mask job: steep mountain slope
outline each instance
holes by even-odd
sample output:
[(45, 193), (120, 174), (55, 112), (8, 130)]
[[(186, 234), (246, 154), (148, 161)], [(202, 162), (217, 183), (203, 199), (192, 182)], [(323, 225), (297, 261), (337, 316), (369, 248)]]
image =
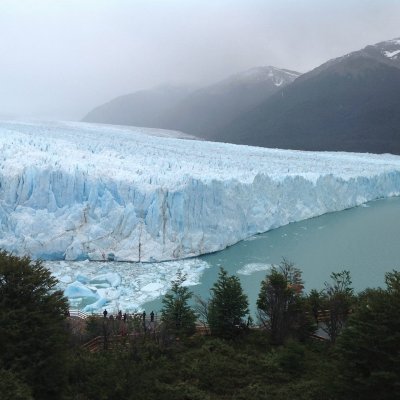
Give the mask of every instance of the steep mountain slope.
[(196, 91), (180, 102), (163, 118), (161, 126), (165, 128), (179, 130), (208, 139), (213, 139), (219, 130), (239, 115), (253, 108), (283, 87), (295, 80), (301, 74), (297, 72), (266, 66), (251, 69), (232, 76), (218, 83)]
[(152, 127), (178, 130), (205, 138), (212, 139), (217, 132), (239, 115), (255, 107), (271, 95), (297, 78), (300, 74), (296, 72), (269, 67), (258, 67), (232, 76), (215, 84), (191, 93), (186, 89), (164, 87), (154, 90), (143, 91), (119, 97), (93, 110), (82, 121), (114, 124)]
[(125, 125), (155, 127), (160, 127), (159, 119), (168, 109), (184, 98), (190, 93), (190, 89), (181, 87), (163, 86), (154, 89), (139, 91), (134, 93), (118, 97), (105, 104), (101, 105), (90, 112), (83, 118), (83, 122), (91, 122), (112, 124)]
[(290, 85), (276, 93), (257, 107), (239, 117), (232, 123), (224, 127), (217, 135), (218, 140), (236, 143), (272, 147), (309, 150), (338, 150), (381, 153), (386, 152), (400, 154), (400, 38), (370, 46), (337, 59), (331, 60), (310, 72), (303, 75)]

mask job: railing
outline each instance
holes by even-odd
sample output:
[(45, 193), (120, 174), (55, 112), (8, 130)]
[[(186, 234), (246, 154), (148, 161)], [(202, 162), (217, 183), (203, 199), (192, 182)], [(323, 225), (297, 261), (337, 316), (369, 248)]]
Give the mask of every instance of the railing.
[(317, 316), (317, 321), (319, 322), (323, 322), (330, 319), (330, 310), (328, 309), (326, 310), (319, 310)]
[(83, 348), (91, 352), (95, 352), (99, 351), (102, 346), (104, 346), (104, 337), (100, 336), (98, 336), (92, 339), (88, 342), (82, 345), (82, 349)]
[[(103, 313), (88, 313), (78, 309), (73, 309), (69, 308), (69, 316), (75, 318), (86, 319), (90, 317), (99, 317), (104, 318)], [(132, 313), (127, 315), (126, 313), (127, 319), (134, 319), (138, 321), (140, 320), (143, 321), (143, 313)], [(152, 322), (159, 322), (160, 318), (158, 315), (154, 315), (152, 319), (148, 313), (144, 320), (146, 323), (146, 325)], [(118, 314), (107, 313), (107, 319), (112, 319), (116, 320), (123, 319), (123, 316), (119, 317)]]
[[(119, 333), (126, 332), (122, 334), (110, 334), (105, 337), (103, 336), (98, 336), (92, 339), (81, 346), (91, 352), (96, 352), (105, 349), (113, 349), (117, 343), (121, 343), (126, 339), (139, 337), (151, 332), (156, 333), (159, 327), (160, 317), (156, 315), (152, 318), (148, 316), (144, 319), (142, 313), (136, 313), (132, 314), (127, 314), (127, 323), (132, 320), (136, 320), (141, 331), (135, 331), (128, 333), (127, 327), (128, 325), (123, 324), (124, 328)], [(90, 317), (105, 318), (103, 313), (92, 313), (90, 314), (77, 309), (70, 309), (69, 312), (71, 317), (79, 318), (85, 320)], [(206, 335), (210, 334), (209, 326), (206, 324), (196, 325), (195, 335)], [(317, 322), (323, 322), (330, 318), (330, 310), (320, 310), (318, 313)], [(328, 338), (316, 332), (310, 335), (311, 339), (325, 342)], [(107, 320), (112, 320), (117, 321), (122, 320), (118, 317), (118, 313), (115, 317), (113, 314), (107, 316)], [(262, 326), (252, 326), (252, 329), (262, 329)]]
[(69, 309), (69, 316), (72, 317), (83, 319), (86, 319), (91, 315), (78, 309)]
[(143, 336), (143, 333), (134, 332), (133, 333), (121, 335), (110, 334), (105, 337), (103, 336), (97, 336), (81, 346), (82, 348), (87, 350), (91, 352), (97, 352), (101, 350), (112, 350), (116, 348), (116, 345), (126, 344), (127, 340), (131, 340)]
[(311, 339), (316, 340), (322, 342), (326, 342), (330, 339), (329, 338), (319, 335), (316, 333), (312, 334), (310, 336)]

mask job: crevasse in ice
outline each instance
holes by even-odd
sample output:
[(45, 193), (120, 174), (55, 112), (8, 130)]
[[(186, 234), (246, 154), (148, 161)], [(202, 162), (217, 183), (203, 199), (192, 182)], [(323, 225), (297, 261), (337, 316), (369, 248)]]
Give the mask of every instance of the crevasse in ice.
[(400, 195), (400, 156), (326, 152), (310, 152), (270, 149), (184, 139), (180, 133), (160, 130), (65, 122), (2, 122), (0, 126), (0, 248), (38, 258), (60, 260), (162, 261), (183, 258), (220, 250), (252, 235), (296, 221), (358, 205), (377, 198)]

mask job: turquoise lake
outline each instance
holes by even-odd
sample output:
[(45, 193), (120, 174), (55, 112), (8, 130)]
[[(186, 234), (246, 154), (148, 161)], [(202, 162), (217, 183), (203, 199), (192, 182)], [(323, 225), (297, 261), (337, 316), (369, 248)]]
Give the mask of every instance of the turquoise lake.
[[(264, 278), (269, 265), (281, 263), (283, 257), (292, 262), (302, 270), (306, 292), (313, 288), (322, 289), (332, 272), (338, 272), (345, 269), (350, 271), (354, 288), (359, 291), (369, 287), (384, 286), (384, 273), (400, 267), (400, 198), (391, 198), (374, 201), (362, 206), (290, 224), (250, 238), (219, 252), (199, 257), (211, 266), (205, 270), (201, 278), (201, 283), (190, 288), (195, 294), (205, 298), (209, 296), (209, 290), (217, 279), (220, 265), (231, 274), (238, 274), (244, 290), (249, 298), (251, 311), (255, 312), (255, 305), (261, 282)], [(161, 298), (143, 305), (146, 310), (159, 310), (161, 306)], [(248, 274), (243, 276), (243, 270), (247, 265)]]

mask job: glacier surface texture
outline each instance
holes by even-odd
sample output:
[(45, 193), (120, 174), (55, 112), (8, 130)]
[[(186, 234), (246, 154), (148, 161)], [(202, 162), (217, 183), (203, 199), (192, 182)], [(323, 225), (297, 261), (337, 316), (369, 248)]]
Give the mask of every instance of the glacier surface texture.
[(46, 260), (63, 260), (156, 261), (180, 259), (220, 250), (252, 235), (296, 221), (355, 206), (371, 200), (400, 194), (400, 157), (391, 155), (293, 151), (261, 148), (183, 139), (184, 135), (168, 131), (66, 122), (46, 123), (3, 122), (0, 127), (0, 248)]

